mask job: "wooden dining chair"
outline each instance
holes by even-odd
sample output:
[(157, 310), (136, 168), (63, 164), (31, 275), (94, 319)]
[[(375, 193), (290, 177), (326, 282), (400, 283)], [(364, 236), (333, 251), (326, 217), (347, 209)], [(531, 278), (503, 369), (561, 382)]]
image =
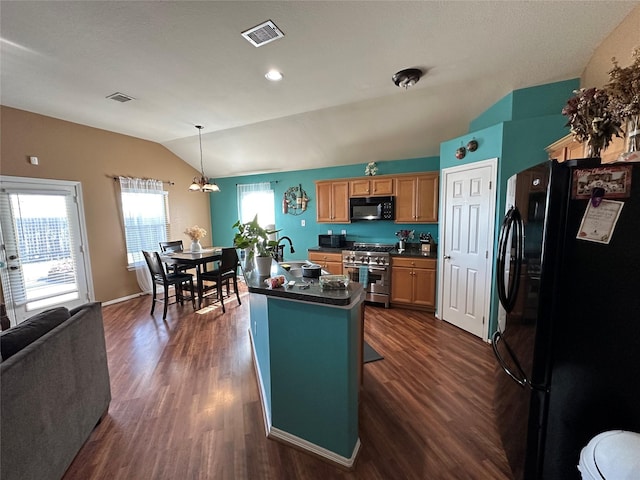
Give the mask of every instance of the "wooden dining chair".
[[(176, 253), (183, 252), (184, 250), (182, 239), (177, 241), (169, 241), (159, 242), (160, 249), (164, 253)], [(183, 273), (190, 269), (188, 265), (169, 264), (165, 262), (166, 270), (173, 273)]]
[[(196, 308), (194, 287), (193, 280), (193, 275), (184, 273), (166, 273), (164, 267), (158, 252), (142, 251), (150, 273), (152, 278), (153, 294), (152, 300), (151, 315), (153, 315), (156, 302), (164, 302), (163, 320), (166, 318), (170, 295), (169, 294), (169, 289), (172, 285), (175, 291), (174, 295), (176, 299), (175, 303), (179, 303), (184, 306), (184, 300), (191, 300), (194, 310)], [(164, 289), (164, 299), (156, 299), (157, 292), (157, 285), (162, 285)], [(184, 296), (184, 286), (188, 287), (191, 295), (188, 297)]]
[[(230, 296), (230, 282), (233, 281), (233, 288), (239, 304), (241, 304), (238, 288), (237, 276), (238, 264), (238, 258), (236, 249), (232, 247), (222, 248), (221, 259), (219, 265), (215, 270), (202, 272), (200, 278), (204, 281), (211, 282), (214, 284), (207, 287), (205, 292), (215, 289), (218, 298), (221, 302), (223, 313), (225, 313), (224, 298)], [(223, 286), (226, 286), (226, 295), (223, 294)]]

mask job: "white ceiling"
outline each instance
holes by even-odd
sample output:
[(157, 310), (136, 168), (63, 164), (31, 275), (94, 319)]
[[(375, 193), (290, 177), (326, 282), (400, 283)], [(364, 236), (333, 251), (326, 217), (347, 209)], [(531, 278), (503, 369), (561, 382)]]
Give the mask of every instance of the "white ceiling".
[[(578, 77), (596, 47), (639, 2), (607, 1), (254, 1), (2, 1), (0, 5), (1, 85), (0, 100), (3, 105), (158, 142), (199, 170), (200, 156), (196, 124), (203, 125), (203, 151), (206, 175), (220, 177), (259, 172), (301, 169), (438, 155), (440, 142), (465, 134), (469, 121), (514, 89)], [(240, 33), (270, 18), (286, 36), (256, 49)], [(428, 72), (417, 85), (406, 91), (395, 86), (390, 79), (397, 70), (416, 66)], [(263, 76), (271, 67), (284, 72), (280, 83), (269, 83)], [(120, 103), (104, 98), (117, 91), (135, 97), (135, 101)]]

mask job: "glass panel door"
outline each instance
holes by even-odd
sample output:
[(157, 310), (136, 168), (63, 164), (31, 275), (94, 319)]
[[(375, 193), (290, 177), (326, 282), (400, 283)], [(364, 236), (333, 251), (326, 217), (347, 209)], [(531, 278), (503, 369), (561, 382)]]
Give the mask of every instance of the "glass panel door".
[(80, 217), (75, 187), (71, 186), (37, 184), (37, 190), (32, 185), (3, 182), (0, 197), (1, 214), (0, 218), (5, 266), (2, 270), (2, 285), (5, 299), (13, 325), (43, 310), (60, 305), (71, 307), (79, 305), (89, 300), (89, 286), (82, 242)]

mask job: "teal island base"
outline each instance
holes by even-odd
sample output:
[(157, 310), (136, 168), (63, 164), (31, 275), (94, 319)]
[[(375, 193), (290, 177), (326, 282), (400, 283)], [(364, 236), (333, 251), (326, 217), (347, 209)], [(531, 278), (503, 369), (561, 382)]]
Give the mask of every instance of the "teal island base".
[(291, 299), (282, 295), (272, 296), (267, 292), (259, 293), (261, 289), (250, 289), (250, 330), (254, 360), (260, 391), (267, 434), (269, 438), (282, 441), (348, 468), (354, 465), (360, 446), (358, 431), (358, 402), (362, 360), (363, 320), (362, 311), (364, 294), (359, 284), (349, 285), (348, 303), (339, 305), (300, 300), (300, 294)]

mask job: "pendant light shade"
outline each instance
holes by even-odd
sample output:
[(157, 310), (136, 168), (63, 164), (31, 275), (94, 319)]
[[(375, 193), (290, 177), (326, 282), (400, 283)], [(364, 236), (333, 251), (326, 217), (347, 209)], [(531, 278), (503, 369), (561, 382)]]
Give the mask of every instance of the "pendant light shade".
[(191, 191), (199, 191), (207, 193), (215, 192), (219, 192), (221, 190), (214, 181), (210, 184), (209, 178), (205, 176), (204, 172), (202, 148), (201, 133), (203, 126), (199, 125), (194, 126), (198, 129), (199, 139), (200, 156), (201, 170), (201, 177), (194, 177), (193, 182), (188, 189)]

